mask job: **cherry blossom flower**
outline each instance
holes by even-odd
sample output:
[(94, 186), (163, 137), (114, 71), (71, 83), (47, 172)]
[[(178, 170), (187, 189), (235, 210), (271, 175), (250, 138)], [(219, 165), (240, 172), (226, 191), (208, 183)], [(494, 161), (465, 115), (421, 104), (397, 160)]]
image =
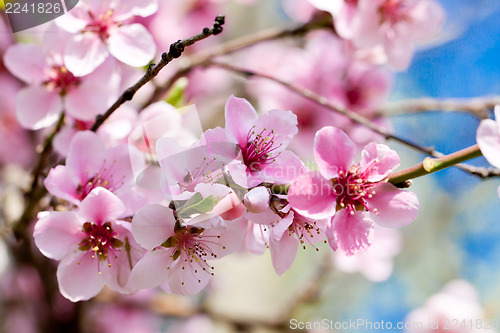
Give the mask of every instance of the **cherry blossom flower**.
[(352, 40), (357, 47), (366, 48), (378, 46), (382, 47), (389, 63), (396, 69), (404, 70), (409, 66), (414, 50), (414, 44), (428, 41), (436, 37), (439, 33), (445, 17), (444, 9), (436, 2), (432, 0), (308, 0), (319, 9), (330, 12), (334, 17), (335, 29), (340, 36), (346, 39)]
[(338, 247), (348, 255), (368, 248), (373, 238), (373, 222), (388, 227), (399, 227), (409, 224), (416, 218), (418, 207), (418, 199), (413, 192), (401, 190), (385, 181), (390, 174), (399, 164), (399, 158), (396, 152), (381, 144), (371, 143), (366, 146), (362, 153), (361, 161), (354, 165), (355, 145), (342, 130), (332, 127), (325, 127), (317, 133), (314, 144), (314, 153), (319, 172), (311, 171), (302, 175), (291, 185), (288, 196), (291, 206), (302, 214), (315, 218), (331, 218), (331, 223), (326, 231), (330, 245), (335, 251)]
[(82, 0), (73, 10), (57, 19), (56, 23), (65, 30), (76, 35), (68, 42), (64, 56), (64, 61), (68, 69), (73, 73), (80, 76), (88, 74), (104, 62), (110, 54), (121, 62), (134, 67), (146, 66), (156, 53), (156, 46), (152, 37), (148, 31), (142, 24), (129, 22), (135, 16), (147, 17), (155, 13), (158, 8), (157, 2), (153, 0), (142, 1), (132, 0)]
[(135, 285), (140, 288), (149, 288), (161, 286), (165, 291), (184, 295), (197, 293), (207, 286), (214, 268), (208, 261), (220, 258), (230, 253), (241, 246), (244, 233), (239, 224), (231, 224), (225, 228), (215, 221), (216, 227), (210, 226), (212, 221), (207, 221), (202, 225), (181, 225), (180, 220), (176, 220), (173, 209), (159, 205), (150, 205), (141, 209), (136, 213), (132, 222), (132, 233), (139, 244), (149, 251), (137, 264), (132, 271), (132, 279)]
[(130, 280), (131, 267), (135, 264), (142, 254), (140, 248), (135, 242), (130, 231), (130, 223), (118, 220), (124, 213), (125, 207), (119, 198), (105, 188), (94, 188), (81, 203), (78, 211), (41, 213), (35, 226), (34, 237), (36, 245), (44, 255), (50, 258), (61, 261), (58, 267), (57, 276), (61, 293), (71, 301), (87, 300), (97, 295), (104, 285), (123, 293), (130, 293), (136, 291)]
[(299, 158), (293, 153), (285, 149), (290, 141), (297, 132), (297, 117), (290, 111), (272, 110), (259, 117), (256, 111), (247, 100), (231, 96), (226, 103), (225, 110), (225, 129), (217, 128), (205, 133), (207, 144), (212, 145), (216, 142), (225, 142), (237, 145), (241, 152), (237, 160), (228, 165), (229, 171), (235, 183), (246, 188), (253, 187), (267, 180), (288, 183), (292, 182), (304, 168)]
[(107, 149), (101, 139), (94, 133), (90, 131), (83, 131), (76, 134), (72, 140), (66, 161), (66, 165), (59, 165), (51, 169), (45, 181), (45, 186), (50, 193), (75, 205), (79, 205), (94, 188), (103, 187), (116, 194), (127, 205), (126, 214), (131, 214), (145, 204), (145, 200), (138, 191), (132, 191), (134, 180), (132, 170), (132, 164), (136, 164), (137, 169), (144, 164), (144, 159), (141, 153), (134, 147), (124, 144)]
[[(422, 307), (414, 310), (405, 318), (405, 322), (424, 323), (423, 325), (412, 325), (404, 331), (407, 333), (420, 333), (443, 332), (466, 333), (477, 333), (486, 331), (494, 333), (498, 331), (494, 327), (486, 328), (483, 324), (490, 321), (485, 320), (486, 316), (479, 303), (477, 292), (474, 287), (468, 282), (464, 280), (454, 280), (447, 283), (440, 292), (430, 296)], [(456, 325), (450, 324), (450, 321), (458, 323)]]
[[(79, 120), (86, 121), (95, 120), (96, 116), (104, 111), (117, 98), (119, 85), (119, 76), (115, 71), (115, 65), (113, 61), (103, 63), (91, 73), (85, 76), (78, 76), (68, 69), (61, 53), (51, 48), (45, 48), (32, 44), (15, 44), (8, 48), (4, 56), (5, 65), (11, 73), (29, 85), (18, 93), (16, 97), (16, 112), (18, 121), (23, 127), (36, 130), (54, 124), (63, 110), (69, 115)], [(107, 84), (103, 85), (104, 80)]]

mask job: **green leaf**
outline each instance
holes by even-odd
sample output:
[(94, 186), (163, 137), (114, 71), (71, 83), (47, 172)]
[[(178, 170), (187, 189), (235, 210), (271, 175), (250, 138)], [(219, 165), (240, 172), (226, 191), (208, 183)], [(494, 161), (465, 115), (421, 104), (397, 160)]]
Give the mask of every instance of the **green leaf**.
[(211, 195), (205, 198), (202, 197), (200, 193), (197, 193), (191, 197), (184, 205), (177, 210), (179, 217), (190, 217), (195, 214), (201, 214), (209, 212), (214, 208), (217, 202), (213, 196)]

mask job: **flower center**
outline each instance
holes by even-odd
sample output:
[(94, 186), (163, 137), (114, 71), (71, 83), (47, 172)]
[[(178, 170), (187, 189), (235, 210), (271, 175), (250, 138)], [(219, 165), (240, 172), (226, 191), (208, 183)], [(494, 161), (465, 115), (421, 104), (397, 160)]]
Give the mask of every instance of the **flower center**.
[(381, 16), (383, 21), (387, 21), (391, 23), (391, 24), (395, 24), (401, 21), (404, 21), (408, 19), (407, 10), (408, 12), (408, 5), (403, 2), (405, 1), (397, 0), (387, 0), (380, 9)]
[(62, 65), (54, 65), (48, 73), (48, 79), (44, 83), (50, 90), (54, 90), (59, 91), (60, 95), (65, 95), (70, 89), (80, 83), (80, 79), (76, 77), (69, 71), (68, 71), (66, 67)]
[(366, 202), (365, 198), (372, 198), (376, 193), (372, 188), (377, 184), (375, 183), (369, 182), (363, 172), (361, 172), (357, 166), (353, 165), (348, 171), (339, 171), (339, 177), (332, 180), (334, 191), (337, 197), (337, 206), (336, 210), (347, 209), (352, 215), (356, 211), (362, 211), (367, 210), (376, 213), (376, 209), (369, 208)]
[(275, 138), (273, 129), (266, 133), (267, 129), (264, 128), (259, 134), (256, 134), (253, 127), (249, 132), (247, 136), (247, 143), (246, 147), (242, 147), (242, 155), (244, 163), (251, 172), (261, 171), (263, 165), (269, 164), (275, 161), (275, 160), (278, 155), (273, 156), (272, 152), (279, 148), (282, 144), (275, 146), (274, 138)]
[[(207, 263), (207, 257), (211, 257), (216, 260), (217, 256), (210, 248), (210, 246), (217, 245), (225, 249), (227, 248), (209, 239), (213, 237), (220, 239), (220, 236), (211, 236), (203, 235), (205, 229), (191, 226), (181, 226), (179, 222), (177, 221), (174, 228), (175, 234), (167, 239), (161, 246), (167, 248), (172, 248), (172, 256), (173, 262), (180, 258), (181, 269), (187, 269), (195, 274), (199, 274), (199, 269), (213, 276), (215, 274), (211, 272), (214, 268)], [(170, 265), (166, 270), (170, 270)], [(197, 283), (201, 283), (200, 278)], [(183, 281), (181, 285), (185, 285)]]
[(306, 249), (306, 243), (307, 243), (314, 247), (318, 251), (320, 250), (313, 245), (315, 241), (315, 237), (320, 236), (321, 232), (320, 228), (317, 226), (317, 222), (311, 219), (309, 219), (300, 215), (296, 212), (294, 212), (294, 218), (292, 224), (288, 227), (289, 236), (296, 235), (303, 249)]
[(84, 184), (80, 184), (76, 189), (76, 193), (79, 200), (83, 200), (94, 188), (101, 187), (105, 188), (113, 192), (120, 188), (124, 183), (125, 176), (120, 179), (115, 179), (113, 170), (116, 163), (116, 159), (109, 168), (106, 165), (106, 159), (104, 162), (100, 170)]
[(123, 246), (123, 242), (118, 239), (118, 234), (112, 230), (111, 222), (99, 223), (85, 222), (81, 231), (87, 235), (79, 244), (79, 250), (86, 252), (93, 250), (92, 259), (98, 258), (98, 269), (100, 275), (100, 261), (108, 260), (108, 266), (111, 267), (111, 265), (108, 256), (109, 253), (114, 254), (115, 251)]
[(111, 27), (112, 27), (118, 24), (113, 18), (113, 14), (115, 13), (110, 9), (106, 11), (97, 15), (89, 10), (88, 14), (91, 20), (91, 22), (86, 25), (82, 32), (91, 32), (97, 34), (103, 42), (108, 39), (109, 35), (109, 31)]

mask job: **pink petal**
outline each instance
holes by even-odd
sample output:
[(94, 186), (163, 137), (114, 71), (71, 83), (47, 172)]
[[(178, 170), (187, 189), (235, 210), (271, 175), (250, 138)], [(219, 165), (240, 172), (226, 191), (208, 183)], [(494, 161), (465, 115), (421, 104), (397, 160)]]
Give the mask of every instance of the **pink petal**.
[(399, 189), (389, 183), (383, 183), (373, 188), (376, 193), (372, 198), (366, 199), (370, 208), (378, 210), (378, 214), (372, 214), (373, 220), (378, 224), (388, 227), (401, 227), (407, 225), (416, 219), (419, 205), (418, 199), (415, 193)]
[(16, 97), (16, 113), (18, 121), (23, 127), (34, 130), (48, 127), (56, 122), (62, 110), (62, 104), (61, 99), (58, 93), (51, 91), (49, 91), (42, 87), (26, 87), (19, 91)]
[(401, 71), (405, 71), (409, 66), (411, 62), (413, 56), (414, 50), (414, 46), (411, 40), (408, 36), (394, 36), (391, 38), (384, 38), (384, 46), (388, 59), (390, 65), (397, 70)]
[(446, 17), (446, 13), (440, 4), (435, 1), (419, 1), (412, 9), (410, 14), (412, 39), (419, 42), (423, 42), (431, 40), (439, 35), (442, 26)]
[[(103, 114), (106, 110), (117, 97), (120, 81), (120, 77), (116, 71), (114, 58), (109, 58), (90, 74), (84, 77), (78, 86), (70, 89), (65, 97), (66, 112), (70, 115), (77, 119), (85, 121), (94, 121), (97, 114)], [(105, 85), (101, 84), (106, 81)]]
[(131, 276), (133, 284), (137, 287), (141, 289), (157, 287), (167, 279), (170, 272), (166, 269), (172, 265), (172, 253), (171, 249), (167, 250), (163, 248), (158, 249), (148, 253), (136, 264), (132, 270)]
[(344, 209), (336, 213), (332, 221), (332, 225), (327, 231), (327, 235), (330, 245), (335, 244), (331, 247), (336, 249), (337, 245), (346, 255), (352, 255), (357, 252), (366, 250), (370, 246), (374, 236), (374, 232), (373, 221), (368, 218), (368, 214), (363, 212), (357, 212), (353, 215)]
[(156, 46), (152, 37), (146, 28), (142, 24), (135, 24), (120, 26), (115, 32), (111, 34), (107, 41), (108, 43), (109, 51), (115, 58), (128, 65), (135, 67), (141, 67), (146, 65), (154, 58), (156, 51)]
[(117, 5), (114, 9), (114, 18), (118, 20), (129, 18), (136, 16), (146, 17), (151, 15), (158, 11), (158, 4), (156, 0), (150, 0), (146, 1), (142, 0), (121, 0), (117, 1)]
[(497, 118), (497, 122), (491, 119), (482, 120), (477, 130), (477, 134), (476, 138), (480, 149), (483, 155), (488, 161), (492, 165), (500, 169), (500, 118)]
[(272, 261), (275, 270), (277, 274), (281, 276), (285, 272), (291, 267), (296, 256), (297, 250), (299, 245), (299, 241), (292, 235), (291, 237), (288, 233), (285, 233), (281, 239), (277, 240), (271, 239), (270, 244), (270, 249)]
[(250, 190), (244, 197), (244, 203), (249, 212), (256, 213), (261, 213), (269, 209), (270, 197), (270, 193), (268, 189), (262, 186), (260, 186)]
[(277, 149), (277, 151), (284, 150), (293, 137), (297, 134), (298, 130), (297, 126), (298, 124), (297, 117), (292, 111), (271, 110), (260, 117), (255, 121), (255, 128), (252, 130), (257, 134), (262, 132), (265, 135), (273, 136), (273, 140), (274, 142), (273, 147), (279, 147), (281, 144), (281, 149)]
[(68, 70), (76, 76), (83, 76), (89, 74), (104, 62), (109, 55), (109, 53), (105, 45), (96, 34), (90, 33), (86, 33), (78, 35), (68, 42), (64, 56), (64, 62)]
[(288, 228), (291, 226), (294, 221), (294, 212), (290, 211), (288, 215), (278, 221), (274, 226), (271, 231), (271, 235), (270, 239), (273, 240), (278, 241), (282, 239), (288, 232)]
[(280, 153), (273, 162), (264, 166), (261, 173), (264, 179), (272, 182), (281, 183), (291, 183), (297, 179), (297, 177), (307, 172), (307, 170), (304, 165), (300, 158), (291, 151), (285, 150)]
[(248, 222), (247, 230), (245, 236), (244, 243), (245, 249), (254, 254), (260, 255), (264, 253), (267, 249), (267, 245), (269, 236), (269, 228), (266, 229), (267, 232), (264, 232), (263, 227), (254, 223)]
[(320, 171), (324, 178), (329, 179), (338, 177), (340, 171), (347, 171), (353, 163), (356, 150), (356, 146), (346, 134), (340, 129), (333, 127), (324, 127), (316, 133), (314, 144), (314, 155)]
[(245, 99), (232, 96), (227, 101), (225, 107), (225, 128), (236, 140), (241, 147), (246, 147), (248, 134), (258, 117), (257, 113), (251, 104)]
[(97, 136), (96, 134), (90, 131), (83, 131), (77, 133), (72, 140), (66, 162), (67, 167), (71, 169), (82, 185), (87, 183), (89, 179), (95, 175), (103, 166), (106, 156), (106, 152), (104, 144)]
[(318, 218), (329, 218), (335, 214), (336, 204), (336, 199), (332, 182), (323, 178), (318, 172), (309, 172), (299, 177), (290, 187), (288, 193), (288, 199), (292, 207), (307, 216)]
[(105, 188), (97, 187), (90, 192), (80, 204), (80, 215), (89, 222), (99, 222), (103, 223), (109, 221), (113, 221), (123, 214), (125, 207), (121, 200), (114, 194)]
[(76, 205), (80, 204), (80, 199), (77, 194), (76, 190), (78, 186), (78, 180), (74, 176), (67, 166), (61, 165), (57, 165), (56, 167), (51, 169), (47, 177), (44, 182), (46, 189), (53, 195), (68, 201)]
[(47, 79), (46, 71), (49, 67), (46, 62), (46, 58), (42, 48), (40, 46), (32, 44), (14, 44), (5, 51), (3, 58), (5, 66), (10, 72), (18, 78), (29, 84), (39, 84)]
[[(196, 294), (206, 287), (211, 277), (209, 265), (208, 264), (200, 262), (189, 263), (190, 258), (181, 258), (171, 267), (168, 279), (168, 285), (173, 293), (181, 295), (191, 295)], [(206, 270), (202, 270), (205, 266)]]
[(162, 206), (158, 204), (154, 204), (145, 207), (139, 210), (134, 216), (132, 223), (132, 232), (135, 239), (141, 246), (148, 250), (151, 250), (165, 241), (174, 234), (174, 229), (175, 221), (172, 210), (170, 208)]
[(385, 178), (395, 169), (399, 166), (400, 160), (397, 152), (389, 148), (388, 146), (371, 142), (363, 148), (360, 164), (367, 175), (366, 179), (372, 182), (376, 182)]
[(59, 260), (76, 247), (78, 243), (84, 236), (81, 229), (82, 227), (82, 222), (78, 219), (77, 215), (72, 212), (50, 212), (49, 214), (37, 221), (34, 230), (34, 239), (35, 243), (42, 253), (46, 256), (53, 259)]
[(107, 162), (109, 161), (107, 165), (115, 180), (120, 180), (126, 183), (131, 183), (134, 179), (134, 170), (143, 170), (145, 166), (145, 162), (143, 154), (134, 147), (126, 144), (121, 144), (108, 150)]
[[(98, 294), (104, 285), (104, 280), (101, 275), (98, 274), (98, 268), (96, 260), (92, 258), (90, 253), (84, 254), (84, 252), (79, 251), (79, 252), (69, 257), (64, 258), (59, 265), (57, 272), (57, 277), (61, 294), (68, 299), (73, 302), (90, 299)], [(101, 265), (101, 267), (107, 267), (107, 264)]]

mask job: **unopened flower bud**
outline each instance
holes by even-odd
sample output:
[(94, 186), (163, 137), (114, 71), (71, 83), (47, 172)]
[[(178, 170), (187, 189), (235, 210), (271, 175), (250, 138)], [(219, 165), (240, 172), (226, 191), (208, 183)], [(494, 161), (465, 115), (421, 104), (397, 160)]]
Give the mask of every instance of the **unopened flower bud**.
[(255, 188), (251, 190), (245, 195), (244, 199), (244, 203), (248, 211), (252, 213), (260, 213), (265, 211), (269, 207), (270, 199), (270, 193), (268, 189), (264, 187), (260, 186)]

